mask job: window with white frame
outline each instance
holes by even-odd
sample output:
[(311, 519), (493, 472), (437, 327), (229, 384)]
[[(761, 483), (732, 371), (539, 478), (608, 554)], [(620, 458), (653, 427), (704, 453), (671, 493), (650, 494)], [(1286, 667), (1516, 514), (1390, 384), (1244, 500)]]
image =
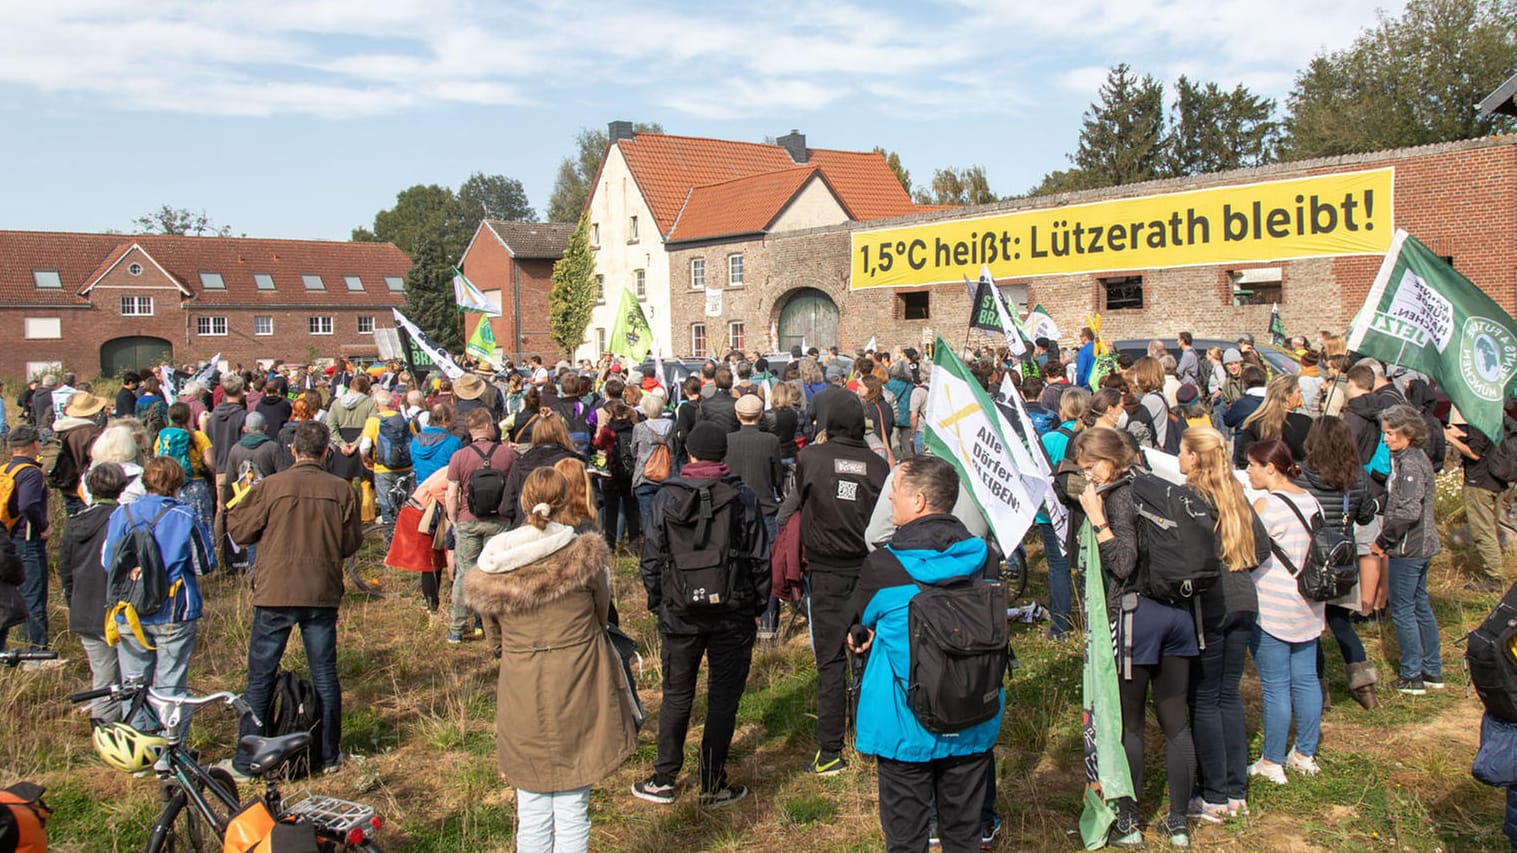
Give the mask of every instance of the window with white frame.
[(253, 319), (254, 321), (254, 332), (255, 336), (271, 336), (273, 333), (273, 317), (268, 315), (255, 315)]
[(608, 351), (607, 330), (603, 327), (597, 327), (595, 331), (596, 349), (596, 353), (597, 357)]
[(638, 216), (630, 216), (628, 234), (628, 243), (636, 243), (639, 239), (639, 233)]
[(633, 276), (634, 278), (634, 287), (635, 295), (638, 300), (643, 300), (647, 298), (646, 287), (646, 271), (642, 269), (634, 270)]
[(276, 289), (273, 277), (268, 273), (255, 273), (254, 278), (257, 291), (273, 291)]
[(740, 321), (730, 321), (728, 324), (728, 349), (742, 352), (745, 348), (744, 322)]
[(705, 288), (705, 262), (704, 258), (692, 258), (690, 266), (690, 271), (691, 289), (701, 290)]
[(197, 316), (196, 321), (196, 333), (200, 336), (225, 336), (228, 332), (228, 324), (226, 316)]
[(604, 275), (596, 275), (596, 282), (597, 289), (596, 294), (596, 304), (605, 304), (605, 298)]
[(60, 272), (56, 270), (33, 270), (34, 286), (39, 289), (61, 289), (62, 286)]
[(122, 316), (150, 316), (154, 315), (153, 304), (153, 298), (149, 296), (121, 296), (120, 301), (120, 312)]
[(361, 277), (356, 275), (346, 275), (344, 279), (347, 290), (355, 292), (363, 292), (365, 289)]
[(203, 288), (209, 290), (225, 290), (225, 284), (222, 275), (218, 272), (211, 272), (203, 271), (199, 273), (200, 282)]
[(691, 344), (692, 356), (697, 357), (705, 357), (707, 354), (707, 344), (706, 327), (704, 323), (696, 323), (691, 325)]
[(600, 248), (600, 238), (599, 223), (591, 223), (590, 243), (592, 248)]
[(24, 338), (36, 340), (43, 339), (58, 339), (62, 338), (61, 329), (61, 317), (25, 317), (24, 322)]
[(357, 316), (357, 333), (363, 335), (372, 335), (374, 331), (374, 326), (375, 320), (374, 316)]
[(728, 257), (729, 271), (729, 275), (728, 286), (735, 288), (743, 286), (743, 254), (733, 254)]
[(308, 331), (310, 335), (329, 335), (333, 334), (333, 318), (330, 316), (312, 316), (308, 318)]
[(325, 291), (325, 286), (322, 277), (318, 274), (303, 274), (301, 276), (305, 289), (311, 291)]

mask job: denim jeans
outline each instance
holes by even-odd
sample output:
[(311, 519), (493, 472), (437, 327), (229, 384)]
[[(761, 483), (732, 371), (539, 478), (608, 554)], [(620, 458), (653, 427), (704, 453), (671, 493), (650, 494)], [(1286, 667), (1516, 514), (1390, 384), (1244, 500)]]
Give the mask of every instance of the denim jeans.
[(642, 527), (641, 536), (646, 537), (648, 524), (651, 519), (652, 502), (660, 487), (658, 483), (644, 483), (634, 488), (634, 493), (639, 510)]
[[(464, 603), (464, 578), (467, 571), (475, 566), (486, 540), (506, 530), (506, 522), (499, 520), (486, 521), (459, 521), (455, 527), (455, 570), (451, 596), (451, 606), (449, 628), (450, 635), (462, 635), (470, 620), (470, 612)], [(500, 642), (495, 638), (494, 643)]]
[[(1363, 663), (1367, 658), (1362, 642), (1353, 627), (1350, 610), (1333, 604), (1327, 604), (1325, 609), (1327, 626), (1335, 637), (1345, 664)], [(1326, 677), (1325, 656), (1320, 641), (1317, 656), (1317, 671), (1319, 679)]]
[[(260, 720), (267, 722), (273, 699), (273, 691), (292, 628), (299, 626), (313, 685), (321, 701), (322, 737), (319, 745), (321, 767), (335, 764), (340, 758), (342, 698), (337, 669), (336, 628), (339, 609), (315, 607), (255, 607), (249, 643), (248, 664), (248, 683), (244, 698)], [(264, 729), (245, 717), (239, 724), (239, 738), (251, 734), (264, 734)], [(232, 759), (239, 772), (248, 773), (252, 756), (240, 749)]]
[(1392, 557), (1389, 561), (1388, 584), (1390, 613), (1394, 624), (1400, 654), (1399, 675), (1409, 679), (1419, 679), (1425, 674), (1440, 679), (1443, 672), (1440, 649), (1440, 632), (1429, 603), (1426, 584), (1429, 561), (1425, 559), (1401, 558)]
[(1225, 806), (1228, 799), (1245, 799), (1248, 738), (1239, 688), (1254, 629), (1254, 619), (1250, 615), (1204, 635), (1205, 646), (1193, 665), (1191, 684), (1192, 726), (1199, 768), (1197, 785), (1206, 803)]
[(588, 811), (591, 787), (585, 786), (574, 790), (546, 793), (531, 792), (518, 788), (516, 793), (518, 818), (516, 853), (582, 853), (589, 850), (590, 822)]
[(1058, 535), (1050, 522), (1039, 522), (1037, 526), (1042, 540), (1049, 573), (1049, 607), (1051, 618), (1050, 632), (1057, 637), (1061, 637), (1071, 629), (1072, 590), (1069, 564)]
[[(187, 695), (188, 666), (194, 649), (197, 631), (197, 620), (142, 626), (144, 635), (155, 648), (147, 650), (129, 630), (124, 630), (117, 648), (121, 680), (139, 678), (158, 691), (174, 695)], [(152, 731), (156, 726), (151, 709), (145, 705), (137, 715), (125, 722), (141, 731)], [(185, 707), (177, 730), (184, 733), (188, 730), (191, 708)]]
[(24, 567), (24, 579), (20, 590), (27, 609), (27, 619), (25, 625), (25, 637), (28, 644), (35, 649), (47, 649), (49, 640), (47, 609), (49, 579), (45, 540), (31, 540), (15, 541), (16, 549)]
[(1308, 758), (1316, 754), (1320, 732), (1322, 699), (1315, 668), (1318, 639), (1293, 643), (1277, 639), (1257, 626), (1253, 632), (1252, 648), (1261, 684), (1263, 712), (1263, 758), (1280, 765), (1285, 761), (1288, 736), (1293, 716), (1296, 724), (1296, 752)]

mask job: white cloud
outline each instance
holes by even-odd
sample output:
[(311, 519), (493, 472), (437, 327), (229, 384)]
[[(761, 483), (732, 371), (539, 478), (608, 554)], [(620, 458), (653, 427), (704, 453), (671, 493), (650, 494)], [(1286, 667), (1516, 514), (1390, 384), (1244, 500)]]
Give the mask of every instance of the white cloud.
[(587, 86), (634, 88), (637, 97), (708, 119), (824, 109), (852, 92), (869, 92), (878, 113), (999, 114), (1021, 110), (1035, 100), (1093, 96), (1110, 65), (1127, 60), (1141, 73), (1183, 68), (1229, 87), (1240, 80), (1279, 98), (1298, 69), (1319, 49), (1341, 47), (1374, 20), (1372, 0), (1324, 6), (1314, 0), (1279, 0), (1264, 14), (1256, 4), (1207, 0), (1066, 0), (1057, 4), (1013, 0), (953, 0), (928, 6), (859, 5), (845, 0), (812, 7), (760, 6), (734, 0), (655, 0), (632, 6), (607, 0), (517, 0), (503, 5), (469, 0), (58, 0), (7, 6), (8, 51), (0, 58), (0, 84), (81, 96), (122, 108), (199, 114), (364, 116), (394, 113), (430, 101), (490, 105), (552, 102)]

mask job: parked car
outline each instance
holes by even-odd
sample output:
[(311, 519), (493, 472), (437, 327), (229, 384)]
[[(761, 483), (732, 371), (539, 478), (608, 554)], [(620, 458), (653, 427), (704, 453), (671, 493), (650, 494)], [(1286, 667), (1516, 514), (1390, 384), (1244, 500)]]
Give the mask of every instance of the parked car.
[[(1300, 370), (1299, 360), (1294, 352), (1265, 343), (1259, 343), (1254, 346), (1272, 374), (1286, 373), (1295, 374)], [(1119, 340), (1109, 345), (1119, 354), (1127, 354), (1135, 360), (1147, 355), (1148, 345), (1152, 338)], [(1236, 342), (1219, 339), (1195, 339), (1192, 344), (1198, 352), (1198, 356), (1204, 359), (1205, 352), (1213, 346), (1224, 350), (1236, 347)], [(1177, 341), (1161, 338), (1168, 346), (1173, 345), (1169, 352), (1178, 359), (1180, 352)]]

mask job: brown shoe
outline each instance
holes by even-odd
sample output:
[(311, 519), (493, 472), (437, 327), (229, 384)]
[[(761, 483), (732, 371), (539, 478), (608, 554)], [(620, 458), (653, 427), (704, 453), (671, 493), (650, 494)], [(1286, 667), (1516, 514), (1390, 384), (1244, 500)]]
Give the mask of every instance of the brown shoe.
[(1378, 706), (1378, 701), (1375, 690), (1375, 685), (1378, 679), (1373, 663), (1367, 661), (1347, 665), (1348, 682), (1354, 699), (1366, 710), (1375, 710)]

